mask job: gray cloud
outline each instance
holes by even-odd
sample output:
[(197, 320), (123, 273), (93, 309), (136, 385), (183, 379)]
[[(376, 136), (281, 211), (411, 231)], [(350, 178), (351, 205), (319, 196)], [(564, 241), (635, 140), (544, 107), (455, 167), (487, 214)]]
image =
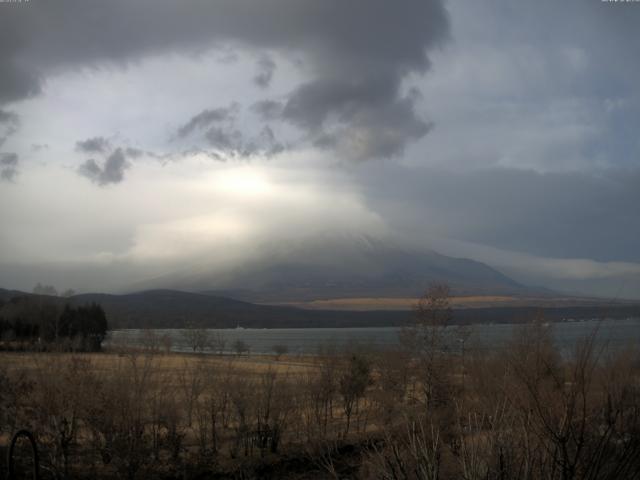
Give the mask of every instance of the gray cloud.
[[(8, 138), (14, 134), (17, 131), (20, 124), (20, 120), (17, 114), (0, 109), (0, 147), (2, 147)], [(12, 182), (18, 174), (18, 170), (19, 156), (15, 153), (0, 153), (0, 180)]]
[(274, 100), (263, 100), (255, 103), (250, 107), (250, 110), (255, 113), (263, 120), (270, 121), (275, 120), (281, 118), (284, 108), (284, 103)]
[(251, 137), (240, 131), (237, 124), (237, 119), (240, 109), (240, 105), (235, 103), (227, 108), (206, 109), (193, 117), (176, 131), (176, 137), (181, 138), (191, 135), (196, 131), (205, 130), (203, 137), (209, 147), (213, 148), (212, 158), (220, 160), (222, 156), (234, 158), (248, 158), (255, 155), (270, 156), (277, 155), (285, 150), (285, 145), (278, 141), (272, 129), (268, 124), (264, 126), (258, 135)]
[[(334, 137), (342, 155), (359, 159), (394, 155), (401, 152), (405, 143), (420, 137), (426, 130), (400, 93), (401, 81), (411, 72), (426, 72), (430, 64), (427, 53), (447, 39), (449, 24), (442, 0), (405, 0), (390, 3), (386, 0), (318, 1), (312, 0), (222, 0), (218, 2), (153, 0), (140, 0), (134, 4), (126, 0), (76, 2), (72, 0), (59, 0), (54, 2), (33, 2), (26, 7), (7, 10), (0, 19), (0, 62), (3, 66), (0, 100), (17, 100), (39, 91), (41, 80), (51, 73), (68, 68), (99, 65), (105, 62), (122, 64), (146, 55), (162, 51), (192, 50), (231, 44), (257, 51), (268, 51), (299, 54), (313, 78), (293, 91), (288, 99), (284, 119), (307, 131), (312, 140), (327, 129), (326, 133)], [(273, 62), (266, 57), (260, 63), (261, 71), (256, 79), (259, 84), (268, 85), (273, 72)], [(372, 122), (370, 117), (391, 112), (400, 121), (395, 125)], [(373, 140), (389, 128), (393, 129), (382, 146)], [(200, 127), (198, 122), (184, 126), (183, 136)], [(357, 146), (349, 145), (344, 139), (357, 132)], [(331, 119), (332, 114), (339, 117), (337, 126)], [(323, 97), (328, 105), (317, 103)], [(355, 120), (354, 130), (347, 124)], [(302, 113), (301, 108), (316, 109)], [(410, 131), (401, 131), (407, 125)]]
[(190, 120), (177, 130), (177, 137), (185, 137), (197, 130), (201, 130), (208, 127), (212, 124), (216, 124), (224, 122), (229, 123), (235, 122), (239, 108), (238, 103), (234, 103), (230, 106), (204, 110), (190, 119)]
[(366, 160), (370, 158), (397, 156), (402, 153), (406, 144), (424, 136), (430, 128), (428, 124), (417, 116), (414, 110), (414, 95), (400, 97), (398, 91), (399, 87), (397, 78), (382, 78), (355, 82), (345, 79), (320, 80), (302, 85), (289, 98), (282, 113), (282, 119), (306, 129), (309, 133), (316, 146), (335, 149), (345, 157), (356, 160)]
[(76, 142), (76, 151), (83, 153), (94, 153), (103, 156), (104, 161), (100, 162), (93, 158), (86, 159), (78, 168), (76, 172), (100, 186), (119, 183), (125, 179), (125, 171), (133, 166), (130, 161), (146, 157), (154, 159), (164, 164), (170, 161), (176, 161), (195, 155), (205, 155), (216, 161), (225, 161), (229, 159), (247, 159), (256, 155), (269, 157), (280, 153), (285, 150), (285, 145), (278, 141), (273, 131), (268, 125), (264, 126), (258, 135), (249, 138), (236, 127), (237, 114), (240, 110), (239, 104), (233, 103), (230, 107), (207, 109), (194, 116), (178, 129), (173, 140), (191, 136), (198, 142), (205, 142), (206, 148), (197, 147), (175, 152), (161, 153), (134, 147), (120, 146), (114, 147), (112, 143), (104, 137), (99, 136)]
[(0, 109), (0, 148), (5, 143), (8, 138), (16, 132), (19, 126), (19, 117), (15, 113), (6, 111)]
[(155, 157), (155, 155), (151, 152), (146, 152), (140, 149), (131, 147), (127, 147), (125, 150), (125, 155), (130, 158), (135, 159), (139, 158), (146, 154)]
[(285, 151), (287, 147), (277, 139), (273, 131), (269, 125), (265, 125), (256, 137), (242, 143), (237, 151), (237, 155), (242, 158), (249, 158), (256, 155), (260, 155), (266, 157), (270, 157), (275, 156)]
[(270, 126), (269, 125), (265, 125), (260, 133), (260, 144), (263, 145), (265, 151), (268, 156), (272, 156), (281, 153), (286, 150), (286, 146), (283, 143), (279, 142)]
[(455, 172), (427, 168), (380, 165), (370, 167), (362, 173), (360, 180), (371, 208), (390, 221), (393, 229), (412, 235), (437, 235), (457, 240), (515, 252), (524, 252), (540, 257), (559, 258), (585, 258), (603, 262), (640, 262), (640, 253), (637, 247), (640, 236), (640, 188), (640, 169), (622, 170), (613, 169), (590, 173), (541, 173), (510, 168), (493, 168), (473, 171)]
[(360, 161), (375, 158), (388, 158), (402, 154), (406, 145), (419, 139), (428, 133), (433, 124), (419, 117), (415, 111), (415, 102), (422, 97), (417, 89), (411, 88), (406, 95), (400, 96), (397, 80), (392, 78), (378, 78), (365, 81), (354, 81), (342, 79), (322, 79), (301, 85), (289, 95), (285, 102), (267, 99), (254, 103), (250, 109), (264, 121), (283, 121), (296, 126), (307, 132), (307, 137), (316, 147), (334, 150), (343, 158)]
[[(19, 64), (11, 54), (7, 55), (0, 48), (0, 57), (3, 61), (3, 74), (0, 78), (0, 105), (6, 102), (18, 100), (32, 96), (41, 92), (40, 79), (36, 69), (28, 70)], [(9, 36), (11, 30), (4, 30), (4, 25), (0, 30), (0, 41), (8, 41), (4, 39)], [(3, 19), (0, 19), (1, 24)]]
[(97, 154), (103, 156), (104, 161), (101, 166), (94, 158), (87, 159), (77, 170), (78, 173), (95, 183), (101, 186), (123, 182), (125, 171), (132, 166), (128, 159), (135, 160), (147, 156), (162, 161), (167, 160), (172, 154), (163, 155), (133, 147), (128, 147), (122, 146), (114, 147), (111, 141), (102, 136), (98, 136), (81, 141), (77, 141), (75, 150), (84, 154)]
[(241, 132), (237, 130), (220, 128), (221, 127), (212, 127), (206, 132), (205, 136), (211, 146), (217, 149), (225, 151), (236, 151), (242, 149), (243, 140), (243, 136)]
[[(285, 151), (286, 147), (284, 144), (278, 141), (271, 127), (265, 125), (257, 136), (248, 138), (236, 129), (226, 129), (217, 127), (213, 127), (206, 132), (205, 137), (211, 147), (229, 157), (243, 159), (247, 159), (257, 155), (268, 157), (277, 155)], [(219, 160), (221, 156), (217, 155), (214, 158)]]
[(76, 142), (76, 150), (80, 152), (90, 154), (94, 153), (105, 154), (109, 152), (112, 148), (111, 144), (109, 140), (103, 137), (95, 137), (84, 140)]
[(108, 156), (103, 165), (99, 165), (94, 159), (89, 159), (82, 164), (78, 169), (78, 173), (86, 177), (98, 185), (103, 186), (120, 183), (124, 178), (124, 172), (131, 166), (121, 148), (117, 148), (113, 153)]
[(493, 0), (489, 5), (465, 0), (448, 3), (455, 41), (433, 57), (436, 67), (420, 86), (428, 105), (429, 117), (437, 121), (437, 128), (419, 144), (413, 162), (436, 164), (450, 168), (464, 168), (497, 165), (548, 171), (587, 170), (609, 166), (636, 167), (640, 146), (633, 131), (638, 122), (640, 99), (635, 79), (640, 77), (640, 63), (634, 53), (640, 46), (640, 30), (634, 27), (640, 23), (640, 11), (634, 3), (567, 0), (561, 3), (551, 0), (539, 0), (515, 9), (509, 0)]
[(34, 143), (31, 146), (31, 151), (35, 152), (39, 152), (43, 150), (45, 150), (49, 148), (49, 146), (48, 144), (44, 144)]
[(359, 161), (380, 157), (389, 158), (403, 154), (406, 145), (423, 137), (433, 126), (415, 115), (412, 99), (407, 97), (388, 103), (360, 108), (356, 112), (339, 110), (342, 121), (337, 123), (331, 130), (322, 132), (316, 136), (314, 143), (317, 147), (334, 149), (347, 158)]
[(271, 57), (264, 55), (258, 60), (257, 64), (258, 68), (258, 72), (254, 78), (254, 83), (262, 88), (267, 88), (271, 83), (277, 65)]
[(8, 181), (10, 182), (14, 180), (18, 172), (17, 167), (18, 167), (19, 159), (18, 155), (15, 153), (0, 153), (0, 180)]
[(41, 74), (59, 68), (105, 61), (124, 61), (158, 51), (192, 48), (235, 41), (249, 46), (304, 51), (313, 63), (355, 73), (364, 68), (368, 73), (389, 71), (424, 70), (428, 64), (425, 50), (442, 40), (448, 30), (446, 14), (441, 1), (405, 0), (391, 4), (384, 0), (354, 0), (346, 3), (335, 0), (328, 0), (319, 4), (313, 0), (221, 0), (214, 3), (195, 0), (172, 2), (168, 0), (140, 0), (134, 5), (125, 0), (114, 0), (108, 3), (94, 0), (79, 3), (73, 0), (58, 0), (55, 5), (45, 2), (5, 11), (1, 20), (2, 60), (7, 69), (4, 78), (20, 78), (21, 88), (5, 89), (5, 96), (22, 97), (30, 90), (25, 84), (37, 84)]

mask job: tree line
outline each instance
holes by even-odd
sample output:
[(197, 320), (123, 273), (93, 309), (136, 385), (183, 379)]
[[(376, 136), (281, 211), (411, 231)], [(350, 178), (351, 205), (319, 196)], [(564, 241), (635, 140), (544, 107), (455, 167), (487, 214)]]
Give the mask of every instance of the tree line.
[(108, 330), (108, 323), (106, 315), (102, 307), (95, 303), (75, 306), (57, 299), (35, 295), (15, 297), (5, 301), (0, 299), (0, 343), (6, 349), (35, 349), (60, 348), (79, 351), (95, 351), (99, 350)]

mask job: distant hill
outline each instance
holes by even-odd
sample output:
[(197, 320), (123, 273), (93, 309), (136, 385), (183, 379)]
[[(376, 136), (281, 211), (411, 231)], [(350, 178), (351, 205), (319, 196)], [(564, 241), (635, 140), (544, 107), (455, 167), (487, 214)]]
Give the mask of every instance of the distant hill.
[(325, 311), (312, 312), (292, 307), (258, 305), (224, 297), (171, 290), (152, 290), (124, 295), (88, 294), (73, 296), (71, 301), (78, 304), (96, 302), (103, 306), (111, 322), (119, 328), (179, 328), (191, 325), (213, 328), (233, 328), (237, 326), (259, 328), (273, 328), (360, 326), (404, 323), (409, 316), (409, 312), (347, 312)]
[(15, 290), (11, 290), (5, 289), (0, 288), (0, 300), (5, 301), (17, 296), (32, 295), (27, 293)]
[[(364, 311), (308, 310), (291, 307), (258, 305), (223, 297), (170, 290), (152, 290), (122, 295), (98, 294), (82, 294), (67, 298), (38, 296), (54, 302), (69, 302), (76, 305), (96, 302), (104, 308), (111, 328), (181, 328), (192, 325), (209, 328), (234, 328), (238, 326), (249, 328), (289, 328), (395, 326), (407, 324), (412, 317), (411, 311)], [(568, 318), (581, 319), (609, 317), (613, 318), (640, 317), (640, 305), (627, 303), (612, 305), (569, 306), (536, 308), (528, 307), (467, 308), (454, 311), (454, 323), (514, 323), (528, 321), (541, 314), (549, 321), (557, 321)], [(0, 298), (6, 299), (17, 296), (32, 295), (27, 293), (0, 289)]]
[[(132, 294), (122, 295), (90, 294), (73, 296), (71, 302), (76, 303), (96, 302), (103, 306), (112, 325), (119, 328), (180, 328), (191, 325), (213, 328), (233, 328), (239, 326), (246, 328), (288, 328), (394, 326), (407, 324), (412, 318), (412, 311), (382, 311), (305, 310), (293, 307), (259, 305), (217, 296), (169, 290), (152, 290)], [(458, 323), (516, 323), (529, 321), (541, 314), (548, 321), (558, 321), (569, 318), (582, 319), (605, 317), (615, 318), (640, 317), (640, 305), (628, 304), (546, 307), (521, 307), (467, 308), (454, 310), (454, 321)]]
[(258, 258), (224, 270), (208, 268), (204, 260), (202, 266), (190, 267), (181, 272), (176, 272), (146, 283), (142, 288), (173, 288), (189, 291), (207, 292), (254, 302), (271, 303), (357, 297), (419, 297), (433, 282), (446, 282), (456, 295), (548, 295), (549, 291), (524, 286), (485, 264), (470, 259), (449, 257), (430, 250), (402, 247), (393, 243), (365, 237), (325, 237), (297, 242), (263, 246)]

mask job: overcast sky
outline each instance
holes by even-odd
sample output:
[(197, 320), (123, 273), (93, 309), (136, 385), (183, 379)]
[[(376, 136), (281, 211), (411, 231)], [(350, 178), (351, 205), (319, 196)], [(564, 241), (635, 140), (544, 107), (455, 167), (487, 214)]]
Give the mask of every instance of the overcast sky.
[(37, 281), (78, 290), (118, 291), (191, 264), (221, 268), (260, 255), (260, 245), (330, 235), (348, 238), (366, 235), (483, 261), (522, 282), (601, 295), (640, 298), (640, 3), (593, 0), (486, 1), (390, 0), (32, 0), (26, 3), (0, 3), (0, 287), (30, 289)]

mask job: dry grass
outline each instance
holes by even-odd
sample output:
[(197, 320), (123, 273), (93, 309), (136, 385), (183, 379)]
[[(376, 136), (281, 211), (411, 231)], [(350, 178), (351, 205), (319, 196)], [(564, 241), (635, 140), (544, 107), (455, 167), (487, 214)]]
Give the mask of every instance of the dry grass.
[[(315, 300), (307, 302), (292, 302), (286, 303), (286, 305), (309, 309), (328, 310), (336, 309), (341, 310), (366, 311), (371, 310), (409, 310), (417, 303), (418, 299), (409, 297), (401, 298), (377, 297), (357, 297), (355, 298), (347, 298)], [(452, 304), (457, 307), (470, 306), (486, 306), (506, 303), (516, 301), (514, 297), (506, 297), (493, 296), (489, 297), (475, 296), (470, 296), (466, 297), (456, 297), (452, 298)]]
[[(561, 307), (597, 305), (598, 300), (588, 298), (566, 297), (530, 297), (508, 296), (487, 296), (476, 295), (472, 296), (458, 296), (450, 297), (450, 306), (455, 308), (510, 307)], [(416, 304), (419, 299), (408, 297), (395, 298), (387, 297), (354, 297), (350, 298), (322, 299), (304, 302), (289, 302), (279, 305), (285, 305), (314, 310), (339, 310), (360, 311), (383, 310), (411, 310)]]
[[(207, 368), (225, 368), (231, 363), (239, 373), (256, 374), (271, 371), (281, 374), (304, 374), (316, 368), (313, 357), (281, 356), (279, 360), (270, 355), (226, 355), (222, 356), (214, 355), (204, 355), (181, 353), (153, 355), (154, 368), (165, 374), (177, 373), (185, 369), (200, 366)], [(0, 352), (0, 362), (6, 370), (30, 371), (53, 361), (68, 361), (72, 358), (80, 358), (90, 361), (93, 370), (97, 372), (107, 372), (117, 371), (127, 359), (123, 354), (114, 352), (98, 353), (48, 353)]]
[[(504, 348), (453, 353), (441, 349), (439, 330), (429, 322), (408, 332), (414, 341), (395, 351), (336, 350), (328, 348), (315, 357), (227, 356), (135, 352), (92, 354), (44, 353), (0, 353), (0, 451), (6, 443), (4, 434), (24, 427), (36, 432), (44, 464), (60, 478), (197, 478), (198, 467), (218, 478), (356, 478), (421, 480), (432, 479), (538, 480), (635, 479), (640, 468), (640, 358), (638, 350), (606, 356), (595, 347), (594, 337), (586, 338), (570, 358), (563, 358), (553, 345), (550, 330), (539, 325), (523, 327)], [(315, 469), (317, 476), (299, 475), (294, 471), (266, 474), (259, 469), (289, 460), (306, 472)]]

